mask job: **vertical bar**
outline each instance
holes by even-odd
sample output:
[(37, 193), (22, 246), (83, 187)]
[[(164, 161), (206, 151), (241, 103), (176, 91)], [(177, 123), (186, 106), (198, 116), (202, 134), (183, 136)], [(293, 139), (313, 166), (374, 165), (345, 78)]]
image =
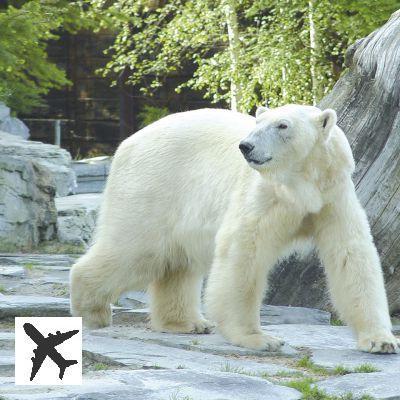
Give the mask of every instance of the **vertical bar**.
[(61, 144), (61, 122), (58, 118), (56, 121), (55, 119), (55, 137), (54, 141), (55, 145), (60, 146)]

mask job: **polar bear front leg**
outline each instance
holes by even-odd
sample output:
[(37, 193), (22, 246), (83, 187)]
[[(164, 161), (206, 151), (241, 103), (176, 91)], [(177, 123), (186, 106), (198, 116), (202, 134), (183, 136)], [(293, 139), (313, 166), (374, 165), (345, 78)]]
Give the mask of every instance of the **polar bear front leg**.
[(374, 245), (366, 215), (357, 198), (352, 184), (347, 184), (347, 190), (343, 190), (340, 196), (331, 204), (327, 205), (315, 219), (315, 237), (321, 260), (325, 267), (331, 294), (333, 302), (343, 320), (353, 328), (357, 336), (358, 348), (363, 351), (374, 353), (394, 353), (399, 352), (399, 342), (391, 332), (391, 324), (384, 285), (383, 276), (377, 251)]
[(173, 270), (167, 271), (163, 277), (150, 284), (149, 289), (150, 295), (151, 323), (152, 329), (162, 332), (193, 333), (210, 333), (213, 325), (203, 318), (200, 311), (200, 305), (201, 287), (203, 279), (202, 275), (198, 274), (187, 267), (185, 268), (181, 267)]
[[(270, 262), (259, 254), (259, 247), (258, 239), (254, 234), (254, 226), (251, 226), (248, 238), (254, 238), (254, 242), (246, 240), (246, 228), (238, 229), (237, 234), (233, 233), (223, 232), (218, 235), (217, 242), (216, 255), (208, 279), (205, 298), (207, 315), (217, 324), (218, 331), (234, 345), (258, 350), (279, 351), (284, 342), (278, 338), (266, 335), (262, 332), (260, 324), (260, 307), (264, 296), (269, 268), (273, 266), (274, 262)], [(279, 257), (269, 254), (274, 260)]]

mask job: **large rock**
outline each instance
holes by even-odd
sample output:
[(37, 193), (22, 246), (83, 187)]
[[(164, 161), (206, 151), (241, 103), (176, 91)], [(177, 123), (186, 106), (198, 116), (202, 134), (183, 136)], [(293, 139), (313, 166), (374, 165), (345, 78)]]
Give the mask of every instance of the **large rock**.
[(6, 250), (12, 247), (21, 249), (35, 247), (40, 241), (54, 239), (56, 232), (57, 215), (54, 202), (55, 188), (54, 181), (48, 170), (35, 159), (9, 155), (2, 152), (3, 148), (0, 143), (0, 250)]
[(102, 157), (97, 157), (76, 161), (72, 164), (77, 177), (77, 187), (76, 192), (77, 194), (84, 193), (99, 193), (103, 192), (108, 174), (110, 169), (111, 161), (111, 157), (106, 156)]
[(140, 326), (136, 327), (132, 326), (121, 326), (114, 325), (94, 331), (92, 331), (93, 335), (116, 337), (149, 343), (159, 344), (168, 347), (179, 349), (199, 351), (216, 355), (251, 356), (265, 357), (270, 356), (279, 356), (293, 357), (299, 354), (297, 351), (288, 345), (284, 345), (279, 352), (269, 352), (239, 347), (231, 344), (223, 337), (219, 333), (211, 334), (179, 334), (150, 331), (146, 327)]
[(3, 131), (13, 135), (19, 136), (23, 139), (28, 139), (30, 135), (29, 134), (29, 129), (22, 121), (17, 118), (11, 116), (9, 107), (7, 107), (4, 103), (0, 102), (0, 131)]
[[(121, 339), (113, 337), (104, 337), (85, 334), (83, 340), (83, 350), (85, 355), (94, 361), (106, 363), (112, 365), (121, 365), (132, 368), (160, 368), (181, 370), (188, 369), (200, 372), (229, 372), (237, 374), (245, 374), (255, 376), (267, 376), (274, 375), (280, 372), (295, 372), (293, 368), (288, 368), (279, 363), (267, 362), (258, 362), (254, 360), (243, 358), (235, 358), (231, 355), (239, 356), (236, 348), (232, 345), (229, 352), (226, 348), (217, 354), (199, 351), (195, 346), (177, 347), (175, 343), (166, 346), (164, 342), (152, 342), (146, 339)], [(187, 335), (188, 342), (197, 340), (200, 342), (205, 335)], [(264, 357), (271, 355), (264, 352)]]
[(17, 157), (26, 161), (30, 160), (47, 169), (54, 182), (57, 196), (65, 196), (75, 191), (76, 183), (75, 174), (71, 167), (71, 156), (67, 151), (56, 146), (48, 144), (44, 144), (40, 142), (28, 141), (7, 133), (0, 131), (0, 157), (7, 156)]
[(41, 317), (58, 317), (70, 315), (69, 310), (69, 299), (56, 297), (36, 296), (15, 296), (1, 295), (0, 293), (0, 301), (1, 305), (0, 310), (0, 320), (9, 319), (13, 319), (16, 317), (26, 317), (30, 316)]
[(293, 389), (272, 384), (264, 379), (242, 375), (235, 375), (221, 372), (205, 373), (181, 370), (177, 371), (148, 369), (150, 370), (142, 370), (124, 371), (120, 370), (102, 371), (92, 374), (85, 378), (82, 385), (75, 386), (71, 385), (55, 386), (38, 386), (34, 391), (31, 386), (15, 386), (12, 378), (0, 378), (0, 394), (7, 400), (15, 399), (22, 400), (69, 399), (92, 400), (118, 400), (122, 399), (133, 400), (206, 400), (295, 400), (301, 398), (301, 394)]
[(56, 206), (58, 214), (58, 239), (60, 242), (80, 245), (88, 245), (92, 238), (102, 195), (98, 193), (90, 193), (86, 194), (80, 194), (56, 199)]
[[(400, 219), (399, 215), (400, 193), (400, 66), (399, 58), (400, 42), (400, 9), (391, 18), (385, 25), (349, 48), (346, 58), (349, 70), (337, 83), (332, 91), (322, 101), (319, 107), (336, 109), (338, 116), (338, 125), (344, 130), (351, 145), (356, 163), (356, 170), (353, 178), (359, 198), (368, 215), (376, 245), (380, 255), (384, 271), (390, 307), (392, 312), (400, 312)], [(270, 279), (271, 285), (266, 301), (273, 304), (287, 304), (310, 307), (329, 308), (328, 292), (322, 270), (316, 257), (310, 256), (305, 262), (290, 261), (280, 265)]]
[(297, 348), (306, 348), (314, 363), (330, 369), (340, 366), (353, 370), (358, 367), (367, 365), (372, 367), (376, 370), (387, 372), (400, 372), (400, 354), (374, 354), (360, 351), (356, 349), (357, 344), (353, 334), (350, 328), (342, 326), (310, 325), (269, 325), (262, 328), (267, 334), (282, 338), (288, 345)]
[(318, 383), (316, 386), (321, 389), (329, 395), (334, 396), (338, 396), (338, 398), (345, 398), (346, 394), (351, 393), (356, 400), (365, 396), (371, 396), (367, 398), (379, 400), (400, 400), (400, 391), (399, 372), (393, 372), (391, 373), (381, 373), (353, 374), (344, 376)]

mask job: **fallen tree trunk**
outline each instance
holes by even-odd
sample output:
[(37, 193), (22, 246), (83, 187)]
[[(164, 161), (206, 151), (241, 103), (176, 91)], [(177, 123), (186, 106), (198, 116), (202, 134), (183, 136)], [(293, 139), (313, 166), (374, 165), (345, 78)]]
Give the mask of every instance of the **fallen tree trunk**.
[[(336, 109), (338, 116), (338, 125), (344, 130), (351, 145), (356, 163), (356, 170), (353, 178), (360, 200), (367, 212), (375, 242), (381, 257), (391, 312), (400, 312), (400, 10), (397, 10), (385, 25), (349, 48), (346, 55), (346, 63), (349, 68), (348, 72), (339, 80), (331, 92), (319, 104), (320, 109), (331, 108)], [(266, 301), (270, 304), (288, 304), (302, 306), (308, 306), (331, 309), (323, 271), (315, 255), (310, 255), (301, 261), (294, 258), (280, 264), (270, 278), (270, 287)]]

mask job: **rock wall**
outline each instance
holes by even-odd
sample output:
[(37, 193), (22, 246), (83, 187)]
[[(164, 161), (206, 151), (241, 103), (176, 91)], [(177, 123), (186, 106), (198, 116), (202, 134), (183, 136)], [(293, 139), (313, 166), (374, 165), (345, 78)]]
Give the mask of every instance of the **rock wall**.
[(10, 108), (6, 106), (3, 102), (0, 102), (0, 130), (8, 133), (14, 135), (18, 136), (24, 139), (28, 139), (30, 135), (29, 134), (29, 128), (19, 119), (11, 116)]
[(16, 136), (0, 131), (0, 157), (6, 155), (20, 157), (27, 159), (34, 159), (37, 163), (46, 168), (53, 177), (56, 188), (56, 196), (65, 196), (75, 192), (76, 184), (76, 178), (71, 166), (71, 156), (67, 151), (56, 146), (39, 142), (24, 140)]
[(0, 159), (0, 251), (20, 250), (36, 246), (40, 241), (54, 239), (56, 231), (57, 215), (54, 202), (54, 198), (56, 189), (51, 175), (48, 170), (35, 160), (1, 154)]
[(75, 186), (75, 176), (70, 166), (71, 158), (68, 152), (56, 146), (43, 144), (39, 142), (31, 142), (0, 131), (0, 251), (28, 249), (38, 245), (41, 241), (55, 239), (57, 231), (57, 214), (54, 199), (56, 194), (63, 195), (69, 194)]
[[(322, 100), (320, 107), (336, 109), (338, 116), (338, 125), (344, 130), (351, 145), (356, 163), (356, 170), (353, 177), (359, 198), (367, 213), (376, 245), (380, 255), (384, 272), (390, 307), (392, 312), (400, 312), (400, 34), (400, 9), (391, 18), (385, 25), (349, 48), (346, 59), (349, 70), (337, 83), (331, 93)], [(323, 272), (316, 257), (312, 255), (302, 262), (293, 260), (280, 264), (271, 276), (270, 283), (271, 287), (265, 301), (271, 304), (287, 304), (310, 307), (329, 308), (329, 300)]]

